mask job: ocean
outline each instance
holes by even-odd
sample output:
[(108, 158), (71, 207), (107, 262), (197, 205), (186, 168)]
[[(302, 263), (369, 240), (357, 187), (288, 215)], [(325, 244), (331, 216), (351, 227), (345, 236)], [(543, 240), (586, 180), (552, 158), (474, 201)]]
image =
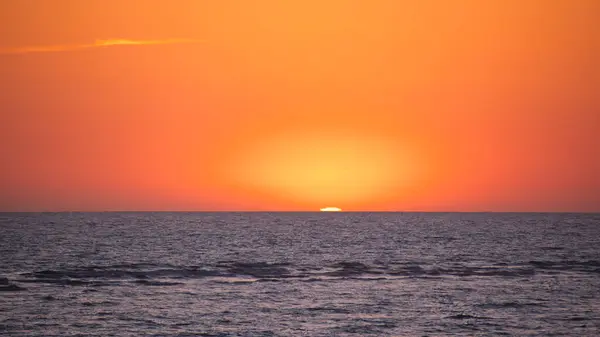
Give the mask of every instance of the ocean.
[(259, 213), (108, 213), (0, 213), (0, 335), (7, 336), (497, 336), (600, 336), (600, 214), (488, 213)]

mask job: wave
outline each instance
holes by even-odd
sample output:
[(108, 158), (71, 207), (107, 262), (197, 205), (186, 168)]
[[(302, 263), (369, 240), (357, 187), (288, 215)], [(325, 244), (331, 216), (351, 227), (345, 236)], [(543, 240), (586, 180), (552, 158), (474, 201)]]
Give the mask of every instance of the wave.
[(371, 265), (355, 261), (343, 261), (324, 266), (296, 266), (286, 263), (221, 261), (211, 265), (199, 266), (178, 266), (166, 264), (117, 264), (106, 266), (84, 266), (70, 269), (44, 270), (22, 273), (11, 282), (6, 278), (0, 278), (1, 290), (8, 291), (22, 290), (15, 283), (42, 283), (69, 286), (108, 286), (128, 282), (138, 285), (155, 286), (174, 286), (182, 284), (183, 280), (192, 279), (213, 278), (215, 282), (280, 282), (288, 280), (296, 280), (306, 282), (317, 282), (346, 279), (368, 280), (373, 281), (403, 278), (475, 277), (530, 277), (538, 273), (575, 272), (600, 273), (600, 261), (584, 260), (582, 261), (533, 261), (511, 265), (503, 263), (478, 266), (469, 266), (457, 264), (439, 266), (413, 262), (375, 263)]

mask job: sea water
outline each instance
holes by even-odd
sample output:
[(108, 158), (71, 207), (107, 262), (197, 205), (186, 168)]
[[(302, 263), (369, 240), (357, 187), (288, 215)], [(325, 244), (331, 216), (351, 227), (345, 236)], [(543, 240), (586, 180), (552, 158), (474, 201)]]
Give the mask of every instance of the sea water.
[(454, 336), (502, 335), (517, 336), (600, 336), (600, 214), (424, 213), (52, 213), (0, 214), (0, 335), (15, 336)]

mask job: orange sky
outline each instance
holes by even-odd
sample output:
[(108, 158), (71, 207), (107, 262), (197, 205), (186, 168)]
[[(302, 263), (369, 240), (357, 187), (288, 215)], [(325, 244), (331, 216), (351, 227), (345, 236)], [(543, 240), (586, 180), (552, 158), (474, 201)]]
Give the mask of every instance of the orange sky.
[(269, 1), (57, 0), (0, 1), (0, 211), (91, 210), (314, 210), (331, 205), (347, 210), (504, 211), (600, 211), (600, 30), (598, 26), (600, 0), (460, 0), (456, 1), (340, 0)]

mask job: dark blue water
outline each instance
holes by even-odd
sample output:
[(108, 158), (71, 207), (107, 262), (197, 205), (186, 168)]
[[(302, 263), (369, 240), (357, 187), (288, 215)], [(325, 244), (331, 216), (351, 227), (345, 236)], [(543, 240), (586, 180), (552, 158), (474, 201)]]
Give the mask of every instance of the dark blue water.
[(0, 334), (10, 336), (339, 336), (459, 336), (494, 335), (527, 336), (600, 336), (600, 215), (582, 214), (271, 213), (59, 213), (55, 214), (0, 214)]

